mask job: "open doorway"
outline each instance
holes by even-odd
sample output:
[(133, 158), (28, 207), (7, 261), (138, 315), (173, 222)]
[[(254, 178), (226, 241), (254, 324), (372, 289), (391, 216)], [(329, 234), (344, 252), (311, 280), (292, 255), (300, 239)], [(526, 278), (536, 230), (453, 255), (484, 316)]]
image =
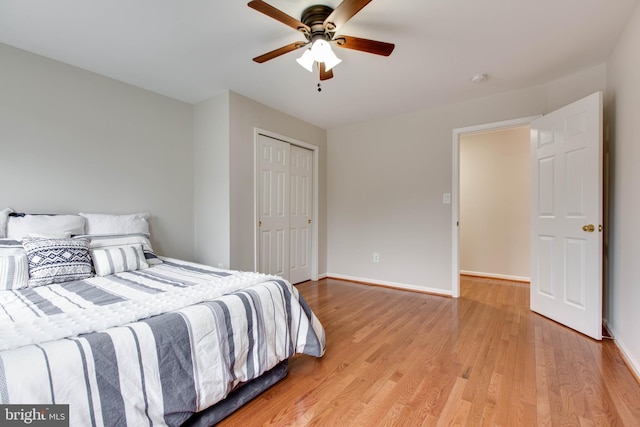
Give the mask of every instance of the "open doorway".
[[(452, 266), (453, 288), (452, 297), (460, 297), (461, 250), (460, 243), (460, 232), (461, 228), (460, 219), (460, 203), (461, 191), (460, 186), (461, 176), (460, 147), (461, 139), (467, 136), (483, 133), (489, 133), (509, 129), (528, 127), (533, 120), (539, 116), (532, 116), (523, 118), (456, 129), (453, 132), (453, 161), (452, 194), (452, 218), (453, 222), (452, 241)], [(483, 203), (490, 204), (496, 202), (491, 200), (480, 201)], [(481, 223), (475, 227), (484, 227), (487, 225)], [(504, 276), (519, 276), (519, 274), (507, 274)], [(483, 267), (471, 267), (483, 269)]]
[(459, 199), (460, 220), (459, 233), (460, 274), (485, 278), (494, 278), (529, 283), (530, 276), (530, 125), (512, 127), (464, 134), (460, 136), (459, 153), (460, 164)]

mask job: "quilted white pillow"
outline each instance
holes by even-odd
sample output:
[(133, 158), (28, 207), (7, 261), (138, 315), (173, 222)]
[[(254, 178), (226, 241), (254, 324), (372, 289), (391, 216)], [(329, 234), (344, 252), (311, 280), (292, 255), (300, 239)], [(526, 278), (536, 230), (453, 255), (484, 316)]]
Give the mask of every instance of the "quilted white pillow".
[(4, 256), (0, 257), (0, 290), (8, 290), (26, 288), (28, 283), (29, 276), (28, 263), (26, 253), (9, 256)]
[(126, 234), (138, 233), (149, 234), (149, 227), (148, 220), (151, 214), (147, 213), (140, 213), (124, 215), (100, 214), (92, 214), (80, 213), (79, 215), (86, 218), (86, 234), (95, 235), (103, 235)]
[(85, 218), (78, 215), (34, 215), (29, 214), (19, 217), (10, 216), (8, 221), (7, 228), (7, 239), (20, 240), (28, 237), (32, 234), (39, 235), (79, 235), (85, 233)]
[(150, 267), (145, 260), (141, 245), (129, 245), (127, 246), (121, 246), (109, 247), (101, 249), (92, 249), (91, 254), (95, 271), (98, 276), (105, 276), (111, 274), (130, 271), (134, 271)]

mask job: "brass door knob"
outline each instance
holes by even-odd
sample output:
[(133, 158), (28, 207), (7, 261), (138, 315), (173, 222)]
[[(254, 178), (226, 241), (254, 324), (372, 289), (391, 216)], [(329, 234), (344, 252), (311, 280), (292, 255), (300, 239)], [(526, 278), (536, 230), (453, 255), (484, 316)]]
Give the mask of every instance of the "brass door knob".
[(588, 232), (594, 232), (595, 230), (595, 226), (592, 224), (587, 224), (589, 225), (585, 225), (582, 227), (583, 231)]

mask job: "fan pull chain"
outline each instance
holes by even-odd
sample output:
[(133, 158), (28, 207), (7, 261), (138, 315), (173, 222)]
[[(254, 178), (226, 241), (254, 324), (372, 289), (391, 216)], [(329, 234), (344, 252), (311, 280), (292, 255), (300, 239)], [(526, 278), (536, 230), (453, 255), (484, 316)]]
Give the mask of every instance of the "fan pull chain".
[(317, 91), (320, 92), (322, 91), (321, 84), (322, 83), (318, 83), (317, 86)]

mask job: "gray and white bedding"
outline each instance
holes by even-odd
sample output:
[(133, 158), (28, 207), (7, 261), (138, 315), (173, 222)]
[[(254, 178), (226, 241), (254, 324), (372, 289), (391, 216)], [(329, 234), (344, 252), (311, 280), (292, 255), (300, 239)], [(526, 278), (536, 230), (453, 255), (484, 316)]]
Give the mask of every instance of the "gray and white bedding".
[(294, 287), (280, 278), (254, 273), (230, 271), (164, 257), (163, 263), (149, 268), (30, 288), (0, 291), (0, 404), (69, 404), (71, 426), (179, 425), (195, 412), (203, 410), (221, 400), (240, 383), (256, 378), (296, 352), (321, 357), (325, 349), (325, 335), (321, 324)]

